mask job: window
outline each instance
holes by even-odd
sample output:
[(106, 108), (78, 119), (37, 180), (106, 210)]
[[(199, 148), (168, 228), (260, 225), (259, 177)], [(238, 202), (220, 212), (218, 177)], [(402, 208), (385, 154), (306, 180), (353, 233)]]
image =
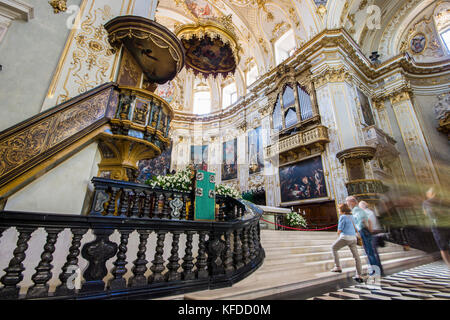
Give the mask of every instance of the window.
[(254, 83), (257, 80), (258, 76), (258, 72), (257, 67), (255, 64), (247, 73), (247, 77), (246, 82), (247, 80), (247, 86), (249, 86)]
[(450, 53), (450, 28), (441, 33), (441, 38), (446, 48), (448, 53)]
[(222, 107), (225, 108), (229, 107), (231, 105), (237, 101), (237, 90), (236, 85), (235, 83), (231, 83), (223, 88), (223, 94)]
[(201, 115), (205, 114), (210, 113), (211, 107), (211, 95), (209, 91), (199, 91), (194, 94), (194, 108), (193, 113), (196, 114)]
[(296, 46), (295, 37), (293, 29), (290, 29), (275, 42), (275, 53), (276, 63), (277, 65), (284, 61), (284, 60), (288, 58), (295, 52)]

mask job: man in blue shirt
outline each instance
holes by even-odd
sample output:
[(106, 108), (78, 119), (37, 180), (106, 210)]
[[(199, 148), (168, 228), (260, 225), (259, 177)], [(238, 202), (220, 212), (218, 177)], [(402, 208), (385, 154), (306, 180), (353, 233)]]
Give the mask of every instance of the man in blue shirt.
[(376, 256), (372, 246), (372, 236), (369, 230), (371, 229), (371, 223), (368, 217), (368, 213), (364, 210), (358, 207), (358, 203), (357, 199), (353, 196), (346, 197), (346, 202), (352, 211), (352, 214), (355, 220), (355, 224), (358, 231), (362, 239), (363, 245), (370, 264), (371, 274), (372, 275), (376, 272), (373, 267), (375, 265), (378, 269), (381, 276), (382, 268), (380, 260)]

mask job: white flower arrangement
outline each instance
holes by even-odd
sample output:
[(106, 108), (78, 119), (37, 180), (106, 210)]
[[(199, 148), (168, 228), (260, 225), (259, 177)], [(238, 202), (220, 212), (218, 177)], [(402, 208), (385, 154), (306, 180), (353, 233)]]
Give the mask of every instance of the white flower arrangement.
[[(191, 167), (189, 166), (182, 170), (178, 171), (172, 175), (158, 176), (154, 176), (150, 181), (150, 179), (144, 182), (153, 188), (158, 187), (162, 189), (169, 190), (188, 191), (192, 191), (191, 178)], [(230, 186), (224, 185), (216, 185), (215, 190), (216, 194), (225, 196), (229, 196), (237, 199), (241, 199), (242, 197), (239, 191), (234, 188)]]
[(152, 177), (152, 180), (147, 180), (146, 183), (147, 184), (154, 188), (157, 187), (168, 190), (188, 191), (192, 190), (191, 181), (191, 170), (188, 166), (184, 169), (176, 172), (175, 174), (162, 176), (161, 175)]
[(215, 190), (217, 195), (228, 196), (233, 197), (231, 198), (241, 199), (242, 197), (239, 191), (232, 187), (227, 185), (216, 185)]
[(291, 212), (287, 214), (286, 219), (289, 226), (294, 227), (299, 226), (303, 228), (307, 227), (307, 223), (304, 217), (303, 217), (299, 214), (297, 212), (291, 211)]

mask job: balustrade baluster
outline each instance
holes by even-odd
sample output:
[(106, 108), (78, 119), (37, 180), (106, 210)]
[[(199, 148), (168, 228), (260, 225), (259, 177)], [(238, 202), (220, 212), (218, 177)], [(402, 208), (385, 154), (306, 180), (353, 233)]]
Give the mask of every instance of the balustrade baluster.
[(153, 273), (149, 278), (149, 283), (160, 282), (165, 281), (164, 277), (161, 273), (165, 270), (164, 263), (163, 255), (164, 251), (164, 242), (167, 231), (159, 230), (157, 233), (157, 245), (155, 254), (154, 259), (152, 262), (151, 270)]
[(206, 268), (207, 266), (206, 245), (206, 236), (207, 232), (205, 231), (200, 231), (199, 234), (199, 247), (197, 259), (196, 264), (197, 269), (196, 273), (198, 279), (203, 279), (208, 278), (208, 272)]
[(192, 270), (194, 266), (193, 261), (194, 259), (192, 253), (193, 246), (192, 244), (193, 240), (193, 236), (195, 233), (195, 231), (186, 231), (185, 233), (187, 238), (186, 243), (185, 256), (183, 257), (183, 261), (182, 265), (183, 271), (182, 276), (183, 280), (194, 280), (195, 278), (195, 274)]
[(105, 286), (103, 279), (107, 274), (106, 261), (115, 256), (118, 248), (117, 244), (109, 240), (109, 236), (115, 231), (112, 229), (92, 229), (95, 236), (95, 240), (85, 244), (81, 251), (82, 257), (88, 260), (89, 264), (83, 274), (85, 281), (82, 286), (81, 292), (99, 291), (103, 291)]
[(117, 259), (114, 263), (114, 267), (111, 272), (114, 278), (108, 281), (108, 289), (113, 290), (117, 290), (126, 288), (126, 281), (122, 276), (127, 273), (126, 264), (127, 264), (126, 259), (126, 255), (129, 236), (132, 230), (119, 230), (121, 236), (120, 239), (120, 243), (118, 248)]
[(244, 266), (243, 262), (242, 261), (242, 245), (240, 236), (241, 230), (235, 230), (234, 233), (234, 251), (233, 255), (234, 265), (236, 270)]
[(233, 231), (227, 231), (224, 236), (225, 240), (225, 246), (223, 258), (224, 264), (225, 274), (230, 274), (234, 272), (233, 261), (233, 254), (231, 246), (231, 232)]
[(36, 228), (29, 227), (25, 228), (18, 227), (17, 230), (19, 234), (17, 242), (16, 247), (13, 253), (13, 257), (10, 261), (8, 267), (4, 269), (5, 273), (0, 280), (4, 285), (4, 287), (0, 289), (0, 299), (18, 299), (20, 288), (16, 285), (23, 280), (23, 275), (22, 273), (25, 269), (22, 263), (26, 257), (25, 253), (28, 248), (28, 242), (31, 237), (31, 235)]
[(151, 194), (149, 193), (144, 192), (144, 200), (143, 217), (147, 217), (150, 218), (151, 216)]
[(248, 230), (248, 238), (249, 254), (249, 258), (250, 260), (254, 260), (256, 257), (256, 251), (254, 242), (254, 238), (253, 231), (254, 227), (255, 226), (251, 225)]
[(189, 199), (187, 195), (182, 195), (181, 200), (183, 201), (183, 205), (181, 211), (180, 220), (186, 220), (187, 218), (187, 205), (188, 199)]
[(181, 274), (177, 272), (180, 266), (179, 261), (178, 249), (179, 251), (179, 240), (181, 232), (182, 231), (173, 231), (172, 233), (173, 237), (172, 244), (171, 256), (168, 258), (169, 262), (167, 265), (168, 270), (169, 270), (166, 275), (166, 280), (169, 281), (176, 281), (181, 280)]
[(53, 267), (51, 263), (53, 259), (53, 253), (55, 250), (55, 244), (57, 241), (58, 234), (64, 229), (62, 228), (45, 228), (47, 233), (47, 237), (46, 242), (44, 246), (44, 250), (41, 256), (41, 259), (37, 267), (35, 268), (36, 272), (32, 277), (32, 280), (35, 284), (28, 289), (26, 297), (29, 298), (35, 298), (44, 297), (48, 296), (48, 292), (49, 286), (47, 282), (51, 279), (52, 275), (51, 271)]
[(122, 191), (120, 202), (119, 210), (118, 210), (120, 215), (130, 216), (129, 215), (129, 201), (130, 191), (131, 190), (123, 188)]
[(210, 275), (216, 275), (224, 273), (224, 268), (222, 258), (222, 253), (224, 249), (225, 245), (222, 241), (220, 233), (210, 233), (210, 237), (208, 241), (207, 249), (208, 257), (208, 267)]
[(114, 215), (114, 214), (116, 211), (116, 199), (117, 193), (119, 190), (119, 189), (112, 187), (111, 189), (110, 196), (107, 207), (106, 211), (107, 215)]
[(164, 212), (164, 208), (165, 198), (163, 193), (161, 192), (158, 197), (158, 218), (163, 218)]
[(139, 218), (139, 206), (140, 192), (137, 190), (133, 190), (132, 197), (132, 201), (131, 216), (137, 218)]
[(244, 228), (242, 234), (241, 233), (242, 246), (242, 250), (243, 260), (245, 265), (249, 263), (250, 261), (250, 255), (248, 241), (248, 228)]
[(259, 256), (260, 250), (260, 245), (258, 235), (258, 228), (259, 222), (256, 223), (258, 224), (254, 226), (253, 229), (254, 249), (255, 247), (255, 256)]
[(133, 275), (134, 276), (130, 278), (128, 286), (131, 287), (138, 287), (147, 285), (147, 280), (145, 276), (145, 272), (147, 271), (147, 262), (145, 253), (146, 251), (147, 241), (149, 236), (152, 231), (148, 230), (138, 230), (140, 243), (139, 243), (137, 255), (137, 259), (133, 262), (134, 266), (132, 269)]
[(84, 235), (89, 229), (82, 229), (72, 228), (71, 231), (73, 236), (71, 245), (69, 249), (69, 254), (67, 255), (66, 262), (63, 266), (61, 274), (59, 276), (61, 283), (55, 290), (55, 295), (67, 295), (71, 294), (75, 292), (75, 288), (69, 288), (68, 283), (68, 279), (72, 276), (73, 272), (79, 269), (78, 264), (78, 257), (80, 253), (79, 249), (81, 245), (81, 241)]
[(168, 219), (170, 218), (170, 214), (171, 210), (169, 204), (169, 203), (171, 199), (171, 194), (167, 192), (165, 192), (164, 195), (164, 203), (163, 207), (162, 214), (161, 218), (164, 219)]

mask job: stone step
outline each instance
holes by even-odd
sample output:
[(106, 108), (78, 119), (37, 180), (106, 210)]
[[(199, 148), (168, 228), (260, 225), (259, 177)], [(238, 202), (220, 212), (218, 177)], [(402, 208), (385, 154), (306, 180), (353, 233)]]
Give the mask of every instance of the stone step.
[[(301, 264), (308, 269), (317, 272), (324, 272), (328, 271), (333, 268), (334, 264), (331, 253), (323, 256), (322, 260), (319, 255), (315, 257), (318, 259), (313, 259), (314, 256), (307, 256), (314, 261), (307, 261), (308, 258), (304, 259), (300, 258), (288, 258), (284, 259), (283, 263), (277, 264), (268, 263), (268, 264), (264, 266), (264, 269), (261, 268), (261, 273), (272, 272), (287, 272), (293, 269), (298, 269), (300, 263)], [(382, 264), (387, 260), (395, 258), (407, 257), (414, 256), (414, 253), (408, 252), (390, 252), (386, 253), (381, 253), (379, 254)], [(341, 267), (344, 268), (355, 266), (355, 262), (351, 254), (347, 254), (346, 256), (342, 255), (340, 258)], [(360, 257), (362, 264), (367, 264), (369, 259), (364, 255), (360, 255)]]
[[(288, 292), (295, 290), (307, 290), (312, 289), (318, 285), (341, 279), (342, 280), (346, 279), (346, 272), (354, 272), (354, 268), (343, 269), (343, 274), (334, 274), (329, 272), (323, 273), (305, 272), (303, 267), (298, 269), (297, 273), (293, 272), (288, 275), (284, 273), (267, 274), (260, 278), (260, 272), (263, 267), (245, 279), (237, 283), (230, 287), (212, 290), (207, 290), (186, 294), (185, 299), (197, 300), (242, 299), (244, 300), (261, 298), (277, 294)], [(384, 267), (386, 271), (392, 268), (397, 268), (404, 265), (411, 267), (416, 265), (434, 261), (435, 257), (427, 254), (421, 254), (423, 255), (396, 259), (384, 262)]]
[(333, 242), (329, 240), (325, 239), (319, 239), (315, 240), (311, 239), (307, 239), (299, 241), (291, 240), (280, 240), (268, 241), (262, 240), (261, 242), (264, 249), (277, 248), (294, 247), (305, 246), (309, 246), (324, 245), (331, 246)]
[[(302, 253), (285, 255), (279, 254), (267, 254), (267, 258), (266, 258), (264, 263), (269, 265), (290, 263), (309, 262), (320, 260), (329, 260), (333, 259), (332, 253), (330, 248), (328, 248), (328, 251), (314, 252)], [(380, 257), (387, 253), (396, 253), (401, 256), (406, 254), (407, 255), (411, 255), (417, 252), (409, 252), (399, 251), (395, 248), (384, 248), (379, 251)], [(352, 257), (350, 249), (346, 248), (339, 251), (339, 257), (342, 258)], [(360, 248), (358, 250), (360, 257), (365, 255), (364, 249)]]

